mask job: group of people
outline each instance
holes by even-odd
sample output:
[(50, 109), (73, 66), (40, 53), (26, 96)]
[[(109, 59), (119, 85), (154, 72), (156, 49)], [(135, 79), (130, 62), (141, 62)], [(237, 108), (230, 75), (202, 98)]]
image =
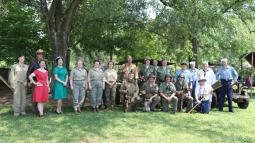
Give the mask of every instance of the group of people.
[[(208, 62), (203, 62), (204, 67), (200, 70), (196, 69), (196, 62), (185, 63), (181, 63), (181, 68), (174, 76), (168, 65), (167, 60), (163, 59), (161, 62), (162, 66), (158, 66), (157, 61), (153, 61), (151, 65), (151, 58), (147, 57), (144, 60), (144, 66), (139, 69), (136, 65), (132, 63), (132, 57), (128, 55), (127, 63), (123, 64), (120, 69), (120, 73), (119, 78), (114, 66), (114, 61), (109, 61), (107, 65), (103, 64), (101, 60), (95, 60), (91, 69), (87, 70), (84, 66), (84, 62), (81, 58), (76, 61), (76, 66), (71, 71), (69, 77), (68, 70), (63, 65), (63, 57), (58, 57), (55, 59), (56, 65), (53, 70), (54, 79), (53, 86), (49, 87), (49, 76), (46, 64), (43, 58), (44, 51), (40, 49), (36, 52), (36, 58), (29, 66), (24, 64), (25, 59), (24, 55), (18, 56), (18, 63), (12, 66), (9, 78), (11, 86), (14, 92), (13, 101), (13, 106), (14, 116), (25, 115), (26, 99), (26, 94), (27, 86), (33, 88), (32, 103), (33, 101), (33, 111), (38, 111), (39, 117), (45, 117), (44, 104), (49, 101), (49, 92), (52, 91), (52, 99), (56, 100), (56, 114), (63, 114), (62, 105), (64, 100), (68, 98), (68, 86), (72, 90), (73, 106), (74, 112), (78, 115), (81, 111), (87, 91), (90, 91), (90, 102), (93, 112), (98, 112), (102, 103), (108, 109), (113, 110), (115, 104), (117, 84), (117, 80), (121, 81), (119, 90), (120, 96), (120, 102), (123, 103), (123, 108), (125, 112), (132, 111), (136, 111), (139, 106), (142, 106), (145, 112), (153, 111), (157, 108), (162, 107), (162, 112), (167, 112), (172, 108), (172, 113), (181, 112), (185, 107), (187, 112), (191, 111), (195, 104), (199, 104), (197, 111), (204, 113), (209, 113), (213, 90), (212, 86), (217, 80), (221, 80), (222, 86), (220, 90), (220, 96), (219, 111), (223, 111), (223, 107), (225, 99), (225, 95), (227, 94), (229, 108), (229, 112), (233, 112), (232, 103), (232, 91), (231, 84), (237, 80), (238, 75), (234, 68), (228, 65), (227, 59), (221, 59), (222, 66), (216, 74), (209, 67)], [(103, 94), (105, 98), (103, 101)], [(188, 68), (190, 64), (190, 69)]]
[(144, 105), (144, 111), (153, 111), (159, 103), (162, 107), (163, 112), (169, 112), (169, 105), (171, 105), (173, 113), (182, 111), (185, 106), (186, 108), (186, 112), (190, 112), (195, 105), (197, 111), (203, 113), (209, 113), (211, 108), (212, 96), (214, 90), (212, 86), (216, 84), (216, 81), (220, 81), (222, 85), (219, 90), (220, 90), (219, 99), (219, 111), (223, 111), (224, 104), (226, 95), (228, 100), (229, 112), (233, 112), (232, 103), (232, 84), (237, 81), (238, 74), (234, 68), (228, 65), (228, 60), (224, 58), (220, 61), (222, 65), (215, 75), (214, 71), (209, 67), (208, 61), (203, 61), (203, 68), (199, 70), (196, 68), (196, 64), (193, 60), (189, 64), (185, 62), (181, 63), (181, 69), (177, 71), (174, 75), (172, 74), (168, 64), (167, 60), (163, 59), (161, 62), (162, 66), (158, 66), (157, 61), (154, 60), (151, 66), (151, 58), (147, 57), (144, 60), (144, 66), (138, 71), (136, 65), (132, 63), (132, 58), (133, 57), (129, 56), (126, 64), (122, 65), (121, 72), (123, 76), (123, 82), (120, 89), (120, 93), (123, 95), (124, 109), (126, 111), (132, 110), (135, 111), (138, 105)]

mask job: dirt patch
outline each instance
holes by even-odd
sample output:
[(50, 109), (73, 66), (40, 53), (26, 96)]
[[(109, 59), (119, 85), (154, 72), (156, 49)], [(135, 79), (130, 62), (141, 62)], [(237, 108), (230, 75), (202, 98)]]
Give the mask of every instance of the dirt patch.
[(0, 89), (0, 106), (5, 105), (10, 105), (12, 102), (12, 93), (8, 88), (1, 86)]

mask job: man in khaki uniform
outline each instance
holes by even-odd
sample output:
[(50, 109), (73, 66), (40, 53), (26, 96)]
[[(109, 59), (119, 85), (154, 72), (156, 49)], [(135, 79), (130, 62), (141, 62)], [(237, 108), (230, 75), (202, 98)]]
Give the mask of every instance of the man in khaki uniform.
[(26, 102), (27, 84), (26, 75), (28, 69), (28, 65), (24, 65), (25, 57), (22, 55), (18, 57), (18, 63), (13, 65), (10, 72), (9, 77), (9, 81), (14, 91), (13, 98), (13, 106), (14, 116), (24, 115), (26, 114), (25, 110)]
[(122, 80), (127, 80), (128, 78), (128, 74), (132, 72), (134, 75), (135, 80), (139, 79), (138, 78), (138, 73), (136, 65), (132, 63), (133, 60), (131, 56), (128, 56), (127, 63), (122, 65), (121, 69), (122, 77), (121, 76)]
[(138, 105), (140, 102), (140, 97), (138, 96), (139, 90), (138, 84), (137, 83), (134, 78), (134, 73), (129, 73), (128, 75), (128, 79), (123, 81), (122, 86), (121, 84), (120, 92), (124, 97), (123, 96), (124, 100), (124, 112), (131, 111), (136, 111), (136, 109)]
[(143, 96), (144, 107), (144, 111), (147, 112), (154, 111), (154, 110), (156, 106), (160, 101), (160, 97), (158, 95), (158, 86), (155, 82), (155, 78), (157, 78), (152, 74), (150, 74), (148, 78), (149, 78), (147, 82), (144, 83), (141, 89), (141, 92)]

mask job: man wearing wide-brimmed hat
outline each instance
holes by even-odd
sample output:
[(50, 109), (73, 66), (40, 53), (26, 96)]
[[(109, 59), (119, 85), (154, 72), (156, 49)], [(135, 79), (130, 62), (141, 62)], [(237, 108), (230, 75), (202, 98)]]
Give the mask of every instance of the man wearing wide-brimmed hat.
[[(36, 52), (36, 59), (32, 61), (28, 68), (27, 73), (27, 80), (30, 80), (28, 78), (30, 74), (31, 76), (31, 72), (32, 74), (36, 69), (40, 68), (39, 63), (40, 61), (44, 60), (44, 56), (45, 52), (41, 49), (38, 49)], [(33, 102), (32, 105), (32, 111), (35, 113), (37, 113), (37, 103)], [(28, 86), (31, 87), (31, 85), (30, 81), (28, 81)], [(47, 71), (47, 66), (45, 67), (46, 69)], [(36, 81), (35, 77), (34, 80)]]
[(189, 70), (188, 69), (188, 64), (186, 62), (182, 62), (180, 66), (181, 66), (181, 69), (177, 71), (175, 76), (174, 80), (177, 81), (179, 76), (182, 75), (184, 76), (186, 84), (187, 82), (189, 86), (191, 83), (191, 76), (190, 78), (191, 75)]
[(154, 110), (156, 106), (160, 101), (160, 96), (158, 96), (158, 86), (155, 82), (156, 77), (154, 76), (156, 75), (150, 74), (148, 77), (148, 81), (144, 83), (140, 91), (141, 92), (143, 96), (144, 110), (144, 111), (149, 112)]
[(212, 85), (206, 84), (207, 79), (206, 81), (206, 78), (204, 76), (200, 76), (198, 82), (199, 83), (196, 88), (195, 92), (195, 96), (196, 102), (197, 104), (201, 104), (199, 108), (198, 109), (199, 112), (204, 113), (209, 113), (210, 109), (210, 101), (212, 97), (212, 94), (213, 90), (211, 86)]

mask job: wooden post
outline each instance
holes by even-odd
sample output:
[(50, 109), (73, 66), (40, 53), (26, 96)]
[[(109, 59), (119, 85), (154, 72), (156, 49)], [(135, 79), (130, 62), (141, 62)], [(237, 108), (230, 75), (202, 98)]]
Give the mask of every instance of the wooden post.
[[(253, 78), (254, 73), (253, 75), (254, 69), (254, 65), (253, 67), (254, 63), (254, 52), (252, 52), (252, 59), (251, 72), (251, 81)], [(252, 84), (250, 88), (252, 89), (250, 89), (251, 93), (251, 97), (252, 97), (253, 91), (253, 87)]]

